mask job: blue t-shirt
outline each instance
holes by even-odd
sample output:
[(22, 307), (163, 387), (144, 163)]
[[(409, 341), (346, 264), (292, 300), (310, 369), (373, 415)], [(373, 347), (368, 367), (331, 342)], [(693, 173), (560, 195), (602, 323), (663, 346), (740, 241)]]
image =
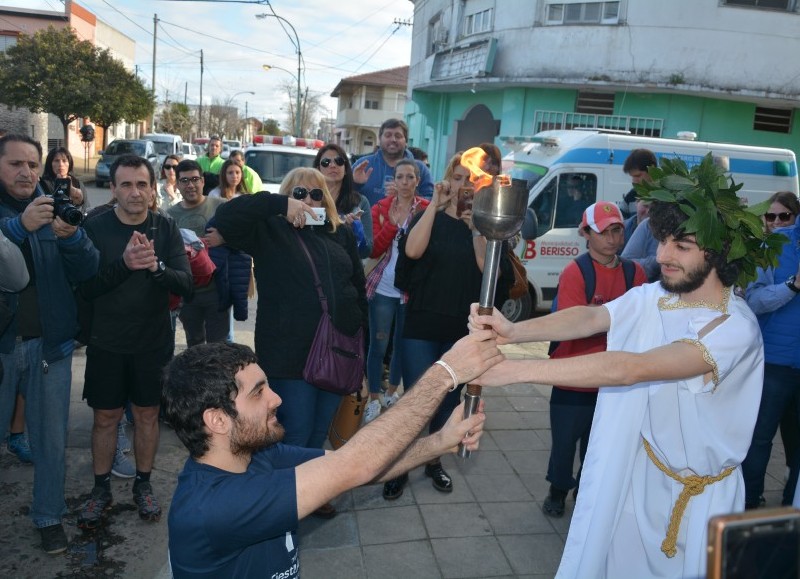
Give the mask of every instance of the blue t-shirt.
[(179, 478), (169, 512), (169, 554), (173, 575), (176, 579), (191, 578), (255, 577), (288, 579), (299, 577), (299, 560), (295, 533), (298, 523), (297, 512), (295, 466), (323, 455), (324, 451), (283, 445), (279, 443), (254, 454), (246, 473), (232, 473), (188, 459)]

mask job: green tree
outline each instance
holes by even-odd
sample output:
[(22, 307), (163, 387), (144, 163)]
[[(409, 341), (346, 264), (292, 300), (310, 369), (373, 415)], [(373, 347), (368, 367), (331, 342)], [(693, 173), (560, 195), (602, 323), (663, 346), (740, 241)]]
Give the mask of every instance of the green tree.
[(94, 98), (93, 82), (86, 82), (95, 78), (96, 49), (89, 41), (80, 41), (71, 29), (57, 29), (51, 26), (32, 35), (20, 35), (16, 45), (7, 49), (0, 60), (0, 102), (11, 106), (27, 108), (33, 112), (49, 112), (61, 120), (65, 143), (68, 136), (68, 126), (72, 121), (90, 114)]
[(95, 124), (104, 128), (104, 141), (101, 148), (107, 147), (108, 128), (122, 121), (135, 122), (151, 115), (154, 110), (155, 103), (151, 93), (134, 74), (127, 70), (121, 62), (113, 58), (108, 50), (98, 50), (96, 55), (95, 68), (92, 82), (94, 95), (93, 102), (89, 115)]
[(278, 136), (282, 134), (279, 123), (276, 119), (269, 118), (264, 121), (261, 130), (261, 134)]
[(176, 134), (188, 137), (193, 123), (190, 110), (188, 106), (182, 103), (170, 103), (167, 109), (162, 112), (158, 125), (158, 130), (161, 132)]

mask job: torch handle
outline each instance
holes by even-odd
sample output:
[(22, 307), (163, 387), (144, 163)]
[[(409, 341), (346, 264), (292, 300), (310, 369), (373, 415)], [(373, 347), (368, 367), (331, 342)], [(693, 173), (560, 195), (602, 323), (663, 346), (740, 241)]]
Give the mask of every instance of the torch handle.
[[(467, 419), (477, 412), (478, 406), (481, 398), (482, 390), (482, 386), (475, 384), (467, 384), (464, 399), (465, 403), (464, 408), (464, 418)], [(471, 457), (471, 452), (460, 443), (458, 451), (458, 456), (465, 459)], [(494, 307), (479, 306), (478, 311), (478, 315), (491, 315)]]

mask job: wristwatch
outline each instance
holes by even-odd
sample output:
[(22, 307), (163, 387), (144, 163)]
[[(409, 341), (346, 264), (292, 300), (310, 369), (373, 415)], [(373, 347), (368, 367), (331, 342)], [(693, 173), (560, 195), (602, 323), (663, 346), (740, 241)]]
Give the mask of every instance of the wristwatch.
[(796, 277), (794, 274), (787, 279), (785, 283), (787, 287), (795, 293), (800, 293), (800, 288), (799, 288), (795, 285)]
[(159, 277), (163, 275), (164, 274), (166, 270), (166, 266), (164, 262), (160, 260), (158, 262), (156, 271), (152, 272), (153, 277)]

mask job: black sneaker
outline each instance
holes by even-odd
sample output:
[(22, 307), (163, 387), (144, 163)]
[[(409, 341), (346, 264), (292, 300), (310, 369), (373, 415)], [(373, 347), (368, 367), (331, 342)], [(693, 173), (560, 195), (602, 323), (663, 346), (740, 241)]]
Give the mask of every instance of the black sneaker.
[(82, 529), (90, 530), (98, 528), (101, 524), (105, 513), (111, 506), (113, 501), (111, 492), (102, 487), (95, 486), (92, 490), (89, 498), (81, 507), (77, 520), (77, 526)]
[(453, 491), (453, 485), (452, 480), (443, 468), (440, 462), (432, 464), (427, 464), (424, 471), (425, 475), (432, 478), (432, 485), (436, 490), (445, 493), (449, 493)]
[(141, 482), (133, 487), (133, 497), (138, 509), (139, 515), (142, 520), (156, 522), (160, 521), (161, 511), (160, 505), (154, 495), (150, 482)]
[(544, 501), (542, 508), (543, 512), (548, 516), (556, 518), (563, 517), (565, 510), (565, 500), (568, 492), (557, 488), (551, 485), (548, 496)]
[(49, 554), (58, 554), (64, 552), (67, 548), (68, 543), (66, 535), (62, 525), (58, 522), (57, 524), (39, 528), (41, 539), (41, 544), (44, 551)]
[(395, 500), (401, 497), (404, 491), (404, 487), (408, 480), (408, 476), (407, 473), (396, 478), (386, 482), (384, 485), (383, 496), (385, 500)]
[(758, 497), (757, 501), (751, 502), (745, 501), (745, 510), (751, 510), (763, 507), (766, 505), (766, 501), (764, 495)]

